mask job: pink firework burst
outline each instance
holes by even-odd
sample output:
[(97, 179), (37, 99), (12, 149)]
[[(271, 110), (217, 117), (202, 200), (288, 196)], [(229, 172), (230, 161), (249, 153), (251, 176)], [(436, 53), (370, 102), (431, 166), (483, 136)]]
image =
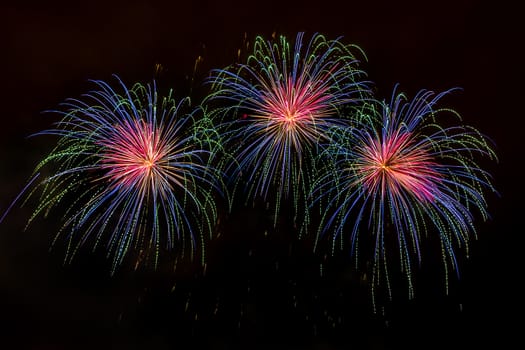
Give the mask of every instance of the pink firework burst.
[[(475, 156), (495, 157), (494, 153), (483, 136), (476, 129), (466, 126), (441, 127), (438, 123), (438, 117), (446, 116), (459, 117), (452, 109), (435, 107), (447, 91), (438, 94), (423, 89), (410, 101), (405, 95), (394, 90), (390, 103), (378, 101), (363, 107), (362, 123), (357, 128), (338, 129), (332, 139), (336, 141), (326, 153), (333, 158), (333, 163), (325, 169), (325, 175), (320, 177), (313, 191), (317, 196), (316, 201), (322, 204), (326, 203), (326, 209), (319, 233), (333, 232), (333, 244), (349, 230), (351, 250), (357, 260), (358, 246), (362, 247), (369, 243), (374, 259), (371, 265), (372, 286), (373, 292), (382, 280), (386, 282), (388, 297), (391, 297), (388, 260), (394, 258), (399, 259), (401, 272), (408, 282), (409, 295), (414, 296), (412, 270), (422, 262), (423, 241), (433, 235), (441, 245), (442, 259), (447, 275), (449, 266), (457, 272), (456, 247), (468, 247), (469, 239), (476, 231), (474, 225), (475, 209), (485, 220), (488, 216), (483, 189), (493, 190), (488, 173), (479, 167)], [(364, 243), (359, 244), (361, 228), (366, 228), (367, 235)]]
[(367, 191), (374, 193), (379, 191), (383, 200), (388, 192), (398, 199), (403, 193), (411, 194), (421, 201), (433, 201), (437, 189), (435, 184), (442, 176), (435, 170), (437, 166), (429, 152), (424, 145), (417, 143), (412, 133), (396, 130), (391, 133), (387, 133), (383, 139), (378, 138), (369, 140), (359, 151), (358, 163), (359, 181)]
[(42, 199), (29, 221), (33, 221), (38, 215), (46, 213), (61, 202), (72, 198), (71, 205), (64, 212), (64, 223), (57, 236), (65, 234), (71, 243), (65, 260), (70, 260), (82, 245), (92, 240), (96, 247), (105, 243), (108, 254), (113, 256), (112, 272), (116, 270), (130, 250), (135, 250), (137, 264), (151, 256), (156, 266), (161, 250), (176, 250), (183, 254), (188, 251), (193, 255), (197, 247), (201, 248), (200, 256), (204, 257), (204, 232), (210, 233), (215, 222), (217, 211), (214, 204), (216, 169), (209, 162), (215, 151), (210, 135), (215, 131), (206, 124), (206, 117), (191, 109), (189, 98), (175, 101), (171, 92), (165, 97), (159, 96), (156, 85), (135, 84), (130, 89), (118, 79), (122, 93), (117, 93), (107, 82), (95, 81), (98, 89), (85, 95), (82, 100), (71, 99), (64, 103), (65, 111), (57, 111), (64, 116), (56, 128), (41, 133), (60, 136), (57, 147), (36, 167), (36, 172), (48, 164), (56, 165), (58, 170), (39, 184), (42, 188)]
[[(299, 201), (302, 197), (304, 204), (308, 201), (307, 196), (316, 168), (314, 164), (321, 150), (330, 142), (331, 129), (346, 125), (350, 119), (341, 119), (341, 109), (348, 108), (369, 97), (368, 83), (363, 79), (367, 76), (359, 68), (359, 62), (353, 52), (359, 50), (338, 40), (329, 40), (317, 33), (308, 42), (303, 42), (303, 33), (299, 33), (293, 45), (284, 35), (270, 41), (258, 36), (253, 44), (253, 52), (244, 63), (213, 71), (211, 79), (214, 91), (210, 96), (210, 100), (220, 99), (229, 103), (226, 107), (218, 108), (219, 115), (224, 118), (230, 114), (242, 116), (230, 122), (222, 122), (221, 129), (230, 146), (234, 160), (227, 168), (235, 182), (244, 182), (248, 199), (263, 199), (269, 206), (272, 201), (275, 206), (274, 222), (277, 221), (281, 203), (289, 198), (293, 200), (294, 216), (308, 216), (308, 211)], [(299, 220), (305, 222), (307, 218)]]
[(139, 119), (124, 122), (114, 127), (114, 133), (113, 137), (101, 140), (100, 145), (105, 149), (101, 154), (103, 164), (100, 168), (108, 170), (106, 178), (110, 179), (115, 186), (138, 189), (145, 194), (153, 192), (163, 192), (171, 187), (169, 179), (170, 169), (168, 157), (172, 150), (173, 144), (168, 143), (163, 135), (162, 126), (157, 126)]
[[(281, 80), (272, 81), (265, 89), (264, 96), (257, 102), (258, 106), (251, 115), (256, 123), (261, 123), (265, 133), (272, 133), (276, 139), (300, 153), (304, 143), (313, 143), (326, 136), (318, 130), (326, 125), (326, 118), (330, 118), (334, 112), (334, 108), (330, 103), (331, 98), (326, 85), (332, 72), (324, 72), (317, 80), (312, 80), (304, 74), (295, 78), (290, 75)], [(331, 67), (332, 71), (336, 67)]]

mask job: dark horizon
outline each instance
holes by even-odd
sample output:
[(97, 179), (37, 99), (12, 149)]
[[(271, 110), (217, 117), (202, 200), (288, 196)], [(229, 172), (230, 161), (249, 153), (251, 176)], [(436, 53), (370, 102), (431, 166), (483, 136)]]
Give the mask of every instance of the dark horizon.
[(87, 245), (69, 265), (62, 264), (66, 242), (60, 240), (48, 251), (60, 222), (60, 211), (52, 212), (49, 218), (39, 218), (24, 232), (35, 200), (20, 208), (19, 202), (0, 225), (0, 290), (3, 328), (0, 332), (2, 343), (21, 349), (172, 349), (192, 344), (198, 348), (327, 349), (472, 348), (482, 346), (505, 348), (519, 344), (523, 306), (520, 273), (522, 192), (520, 134), (523, 129), (520, 104), (523, 95), (524, 57), (521, 46), (525, 33), (517, 6), (501, 2), (494, 6), (470, 1), (446, 1), (424, 5), (418, 2), (281, 4), (259, 3), (257, 12), (249, 8), (255, 5), (231, 0), (222, 2), (204, 1), (182, 3), (110, 2), (95, 1), (74, 6), (62, 1), (17, 5), (1, 5), (4, 79), (2, 86), (3, 126), (0, 141), (0, 216), (28, 181), (37, 163), (50, 152), (56, 139), (49, 136), (27, 137), (50, 127), (59, 117), (42, 111), (55, 109), (67, 98), (80, 96), (93, 88), (90, 78), (113, 82), (115, 73), (127, 84), (157, 80), (162, 92), (172, 86), (179, 98), (189, 93), (197, 100), (206, 94), (207, 88), (202, 82), (211, 69), (224, 67), (234, 62), (246, 38), (252, 43), (255, 36), (285, 35), (292, 41), (300, 30), (310, 36), (317, 32), (360, 47), (366, 54), (361, 66), (372, 82), (378, 97), (388, 100), (395, 84), (411, 98), (422, 88), (438, 92), (455, 87), (462, 88), (444, 99), (443, 105), (460, 112), (464, 124), (473, 126), (493, 141), (499, 161), (482, 160), (482, 166), (490, 172), (499, 196), (486, 191), (490, 219), (485, 222), (476, 215), (477, 239), (471, 242), (468, 259), (460, 248), (460, 279), (451, 273), (447, 296), (440, 254), (430, 250), (424, 252), (422, 267), (415, 274), (416, 296), (408, 301), (404, 281), (399, 281), (392, 301), (384, 301), (384, 310), (374, 314), (365, 277), (351, 269), (351, 258), (342, 252), (333, 257), (311, 252), (311, 241), (297, 239), (290, 219), (283, 219), (277, 230), (272, 228), (263, 205), (254, 208), (237, 206), (231, 214), (223, 216), (221, 236), (209, 244), (206, 268), (183, 260), (173, 273), (171, 260), (156, 271), (145, 268), (133, 272), (133, 261), (127, 261), (114, 276), (110, 276), (110, 261), (101, 249), (92, 253)]

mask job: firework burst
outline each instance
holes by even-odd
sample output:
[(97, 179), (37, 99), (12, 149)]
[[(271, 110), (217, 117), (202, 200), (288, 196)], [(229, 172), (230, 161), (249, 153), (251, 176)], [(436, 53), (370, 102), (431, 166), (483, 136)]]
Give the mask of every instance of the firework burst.
[(240, 179), (242, 174), (247, 186), (247, 200), (261, 198), (265, 201), (275, 200), (275, 220), (279, 212), (280, 204), (283, 198), (293, 197), (294, 208), (298, 208), (309, 189), (313, 168), (304, 164), (317, 153), (317, 147), (328, 140), (328, 129), (342, 124), (339, 114), (339, 107), (361, 100), (367, 93), (366, 83), (362, 80), (364, 73), (357, 68), (358, 62), (352, 51), (357, 47), (345, 45), (338, 40), (327, 40), (323, 35), (314, 35), (307, 44), (303, 46), (303, 34), (299, 32), (293, 48), (283, 35), (276, 41), (267, 41), (261, 37), (256, 38), (253, 51), (245, 63), (214, 71), (211, 79), (214, 91), (211, 95), (211, 100), (224, 100), (229, 106), (219, 109), (221, 115), (235, 118), (233, 122), (224, 122), (235, 161), (233, 178)]
[(98, 89), (84, 96), (83, 100), (68, 100), (63, 105), (66, 111), (56, 111), (64, 116), (56, 128), (39, 133), (60, 136), (57, 147), (35, 168), (38, 173), (49, 167), (52, 173), (38, 185), (42, 190), (39, 204), (29, 221), (30, 223), (40, 214), (47, 215), (49, 211), (63, 201), (71, 201), (64, 215), (65, 221), (57, 236), (66, 235), (70, 243), (66, 260), (72, 258), (80, 246), (91, 239), (95, 247), (104, 244), (113, 260), (113, 271), (120, 265), (131, 247), (140, 251), (138, 261), (152, 254), (157, 265), (160, 250), (178, 248), (183, 252), (189, 250), (193, 253), (198, 246), (203, 250), (203, 236), (206, 231), (210, 232), (217, 217), (213, 193), (216, 188), (218, 175), (211, 163), (215, 149), (205, 115), (197, 115), (201, 110), (185, 113), (189, 106), (189, 98), (177, 102), (170, 93), (165, 99), (158, 96), (155, 84), (146, 86), (135, 84), (130, 90), (119, 80), (121, 95), (105, 82), (95, 81)]
[(387, 265), (388, 256), (399, 254), (401, 270), (407, 279), (410, 298), (413, 294), (412, 271), (415, 263), (420, 264), (422, 240), (432, 233), (438, 233), (445, 271), (450, 267), (457, 272), (456, 247), (468, 247), (469, 238), (475, 233), (473, 209), (478, 211), (484, 219), (488, 217), (483, 189), (494, 190), (489, 180), (489, 176), (475, 161), (475, 154), (484, 155), (494, 159), (495, 155), (483, 136), (473, 128), (465, 126), (440, 127), (436, 118), (448, 113), (460, 117), (457, 113), (449, 109), (436, 108), (437, 103), (448, 91), (438, 94), (422, 90), (411, 102), (403, 94), (394, 93), (390, 103), (377, 103), (362, 109), (368, 116), (362, 118), (362, 123), (339, 134), (333, 147), (328, 150), (334, 162), (316, 184), (314, 192), (319, 202), (323, 201), (330, 210), (324, 216), (319, 234), (327, 232), (330, 228), (334, 229), (333, 242), (337, 241), (348, 228), (352, 252), (357, 259), (359, 228), (364, 224), (373, 235), (373, 258), (372, 289), (384, 278), (390, 296), (390, 284)]

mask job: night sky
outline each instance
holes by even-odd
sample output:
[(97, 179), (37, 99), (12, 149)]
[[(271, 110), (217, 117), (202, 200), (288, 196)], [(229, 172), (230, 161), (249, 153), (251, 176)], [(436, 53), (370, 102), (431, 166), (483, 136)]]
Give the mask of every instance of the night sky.
[(401, 282), (392, 301), (383, 301), (377, 314), (372, 313), (370, 293), (362, 276), (353, 270), (349, 256), (341, 252), (333, 256), (312, 252), (310, 241), (299, 241), (290, 220), (284, 217), (273, 230), (270, 215), (263, 207), (235, 207), (231, 214), (222, 216), (220, 236), (209, 243), (206, 268), (187, 261), (179, 262), (175, 271), (169, 259), (155, 271), (145, 268), (135, 271), (130, 260), (113, 276), (109, 276), (110, 262), (101, 250), (91, 252), (87, 246), (70, 265), (63, 265), (65, 245), (60, 240), (52, 251), (48, 250), (60, 222), (60, 211), (39, 219), (25, 232), (24, 227), (36, 202), (15, 206), (0, 227), (0, 349), (184, 349), (188, 348), (221, 349), (393, 349), (474, 348), (486, 345), (501, 349), (523, 347), (522, 245), (523, 227), (523, 105), (525, 69), (523, 50), (525, 35), (522, 13), (512, 1), (415, 1), (355, 2), (217, 1), (92, 1), (86, 2), (26, 1), (16, 5), (0, 4), (0, 24), (2, 76), (0, 146), (0, 215), (25, 185), (37, 163), (52, 149), (54, 137), (27, 137), (50, 126), (59, 117), (41, 112), (53, 108), (68, 97), (77, 97), (95, 87), (87, 79), (111, 80), (116, 73), (127, 83), (148, 82), (156, 76), (161, 87), (173, 87), (178, 97), (190, 93), (196, 101), (208, 92), (202, 81), (212, 68), (222, 68), (233, 62), (245, 39), (275, 33), (294, 38), (299, 30), (310, 36), (316, 32), (362, 47), (369, 60), (362, 64), (380, 97), (389, 98), (395, 83), (411, 97), (421, 88), (439, 91), (457, 86), (464, 89), (446, 98), (443, 103), (461, 113), (464, 123), (475, 127), (493, 140), (499, 162), (481, 161), (493, 176), (499, 195), (486, 193), (491, 217), (487, 222), (477, 221), (478, 239), (472, 242), (468, 260), (460, 250), (460, 280), (451, 275), (448, 296), (445, 291), (440, 255), (429, 244), (416, 275), (416, 297), (410, 301)]

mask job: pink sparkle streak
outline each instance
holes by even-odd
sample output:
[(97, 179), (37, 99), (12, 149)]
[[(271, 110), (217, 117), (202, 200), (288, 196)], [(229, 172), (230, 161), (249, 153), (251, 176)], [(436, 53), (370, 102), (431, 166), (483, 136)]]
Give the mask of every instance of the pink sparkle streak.
[(126, 121), (114, 127), (114, 134), (112, 138), (108, 138), (103, 145), (105, 150), (102, 154), (102, 160), (103, 164), (100, 168), (109, 170), (106, 177), (112, 180), (114, 184), (128, 188), (132, 187), (139, 188), (145, 191), (163, 188), (167, 183), (166, 178), (163, 174), (168, 164), (168, 154), (169, 148), (161, 138), (161, 130), (157, 130), (155, 126), (142, 120), (135, 120), (131, 121)]
[(362, 183), (371, 193), (379, 188), (383, 199), (387, 191), (397, 198), (402, 196), (403, 192), (411, 194), (421, 201), (433, 201), (436, 193), (436, 182), (440, 181), (441, 176), (435, 169), (436, 165), (429, 153), (422, 144), (416, 144), (412, 133), (398, 131), (386, 136), (382, 140), (369, 138), (368, 143), (360, 149), (361, 156), (359, 170)]

